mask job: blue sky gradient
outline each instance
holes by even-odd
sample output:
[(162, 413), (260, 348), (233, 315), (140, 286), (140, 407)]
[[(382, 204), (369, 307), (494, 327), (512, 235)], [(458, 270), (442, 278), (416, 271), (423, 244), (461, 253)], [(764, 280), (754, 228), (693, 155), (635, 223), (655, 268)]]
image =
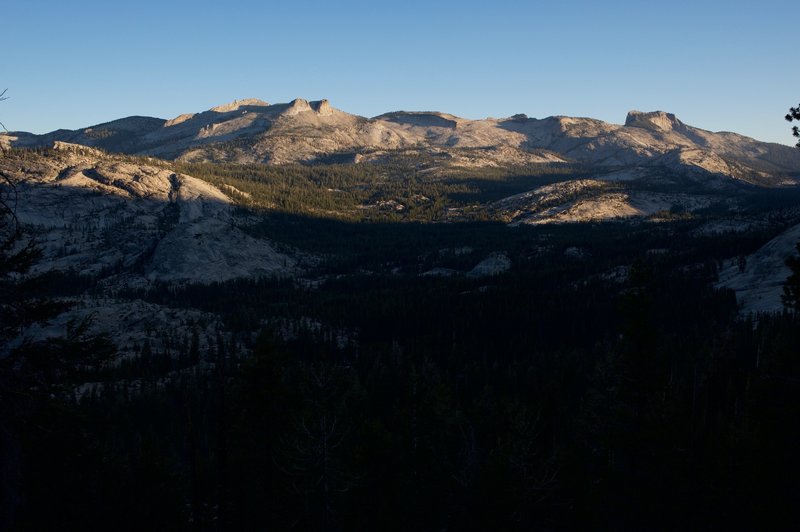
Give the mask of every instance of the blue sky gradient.
[(588, 116), (622, 124), (628, 110), (663, 110), (675, 113), (682, 121), (705, 129), (734, 131), (766, 141), (793, 144), (784, 115), (800, 98), (795, 0), (633, 2), (570, 1), (418, 2), (267, 2), (141, 1), (131, 2), (4, 0), (1, 6), (4, 47), (0, 62), (0, 90), (7, 87), (10, 99), (0, 104), (0, 119), (10, 129), (41, 133), (59, 128), (79, 128), (134, 114), (167, 118), (198, 111), (236, 99), (255, 97), (274, 103), (301, 97), (308, 99), (328, 98), (336, 108), (368, 117), (394, 110), (439, 110), (470, 118), (501, 117), (521, 113), (540, 118), (552, 115)]

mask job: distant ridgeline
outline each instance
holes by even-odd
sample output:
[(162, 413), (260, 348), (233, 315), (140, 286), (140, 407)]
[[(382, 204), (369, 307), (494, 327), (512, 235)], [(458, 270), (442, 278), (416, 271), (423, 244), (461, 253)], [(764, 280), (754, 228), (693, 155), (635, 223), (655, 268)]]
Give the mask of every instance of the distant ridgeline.
[(759, 185), (791, 184), (800, 173), (800, 152), (783, 145), (766, 143), (728, 132), (713, 133), (684, 124), (671, 113), (630, 111), (623, 126), (586, 118), (556, 116), (537, 120), (520, 114), (504, 119), (470, 120), (439, 112), (393, 112), (370, 118), (348, 114), (332, 107), (327, 100), (309, 102), (299, 98), (287, 104), (269, 104), (257, 99), (246, 99), (168, 120), (137, 116), (129, 117), (75, 131), (61, 129), (41, 136), (20, 132), (0, 135), (0, 146), (48, 146), (57, 141), (102, 148), (107, 151), (195, 162), (229, 162), (280, 165), (290, 163), (380, 163), (412, 157), (434, 157), (442, 163), (461, 168), (516, 166), (568, 162), (612, 168), (660, 167), (701, 179), (732, 178)]

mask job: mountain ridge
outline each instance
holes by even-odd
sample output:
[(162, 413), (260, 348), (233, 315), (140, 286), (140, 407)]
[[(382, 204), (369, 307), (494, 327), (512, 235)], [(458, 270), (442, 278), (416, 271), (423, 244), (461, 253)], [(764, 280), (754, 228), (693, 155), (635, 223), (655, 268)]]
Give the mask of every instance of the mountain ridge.
[[(383, 161), (399, 150), (425, 152), (435, 151), (452, 154), (453, 150), (491, 150), (475, 164), (502, 166), (524, 159), (532, 163), (560, 160), (607, 167), (637, 167), (663, 165), (676, 173), (697, 173), (732, 178), (760, 185), (793, 184), (800, 173), (800, 152), (788, 146), (764, 142), (731, 132), (713, 132), (685, 124), (676, 115), (663, 111), (629, 111), (623, 124), (615, 124), (592, 118), (561, 116), (534, 118), (519, 114), (504, 118), (467, 119), (439, 111), (393, 111), (369, 118), (341, 111), (324, 99), (313, 101), (297, 98), (287, 103), (270, 104), (254, 97), (219, 105), (202, 112), (184, 114), (168, 119), (135, 115), (76, 130), (58, 130), (41, 135), (19, 132), (0, 134), (0, 146), (37, 147), (60, 141), (134, 155), (143, 155), (193, 162), (261, 163), (275, 165), (294, 163), (312, 164), (334, 160), (354, 163), (373, 160), (377, 151)], [(546, 152), (545, 161), (529, 157), (533, 152)]]

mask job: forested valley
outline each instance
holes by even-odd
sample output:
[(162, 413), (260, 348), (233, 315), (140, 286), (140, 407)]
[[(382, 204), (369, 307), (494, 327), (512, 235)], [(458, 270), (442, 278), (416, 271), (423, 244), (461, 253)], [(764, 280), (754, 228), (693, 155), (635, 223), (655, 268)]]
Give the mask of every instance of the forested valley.
[[(432, 179), (407, 167), (300, 166), (285, 168), (169, 162), (162, 164), (202, 179), (237, 197), (244, 231), (312, 256), (301, 275), (237, 279), (207, 284), (158, 282), (115, 289), (112, 297), (213, 314), (219, 322), (159, 323), (131, 357), (117, 357), (114, 337), (89, 332), (89, 323), (73, 323), (65, 337), (13, 344), (14, 331), (51, 316), (78, 294), (102, 294), (103, 281), (121, 272), (106, 269), (92, 276), (69, 270), (19, 278), (38, 258), (18, 234), (3, 251), (2, 294), (4, 356), (0, 361), (0, 397), (3, 503), (16, 530), (338, 530), (783, 529), (799, 516), (800, 322), (789, 290), (783, 313), (741, 314), (734, 291), (717, 286), (720, 272), (798, 222), (795, 190), (738, 192), (751, 198), (734, 213), (721, 201), (689, 214), (678, 205), (653, 219), (511, 227), (480, 205), (550, 183), (592, 175), (592, 169), (564, 166), (477, 172), (468, 178), (439, 173)], [(700, 229), (711, 220), (733, 216), (767, 220), (742, 231), (711, 233)], [(511, 266), (492, 275), (469, 275), (476, 262), (501, 253)], [(623, 190), (636, 184), (609, 184)]]

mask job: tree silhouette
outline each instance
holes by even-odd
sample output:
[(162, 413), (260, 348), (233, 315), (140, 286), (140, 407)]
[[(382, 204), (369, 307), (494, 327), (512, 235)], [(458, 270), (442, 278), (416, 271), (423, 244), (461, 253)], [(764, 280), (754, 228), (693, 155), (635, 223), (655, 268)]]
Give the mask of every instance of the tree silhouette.
[[(787, 266), (791, 269), (791, 274), (787, 279), (784, 285), (782, 299), (785, 307), (790, 310), (800, 311), (800, 256), (791, 256), (786, 261)], [(800, 254), (800, 242), (795, 247)]]
[[(1, 92), (0, 93), (0, 101), (3, 101), (8, 99), (7, 95), (6, 97), (5, 95), (7, 91), (7, 89), (5, 89)], [(3, 130), (7, 131), (7, 130), (3, 123), (1, 121), (0, 123), (0, 128), (1, 126)]]
[[(7, 174), (0, 172), (0, 324), (0, 342), (10, 339), (15, 335), (17, 327), (21, 324), (26, 313), (20, 311), (20, 303), (22, 299), (19, 292), (19, 285), (15, 275), (27, 272), (39, 255), (39, 251), (35, 247), (32, 239), (22, 245), (22, 232), (16, 215), (17, 189), (15, 181)], [(0, 102), (6, 99), (4, 89), (0, 94)], [(4, 345), (0, 343), (0, 353), (2, 353)], [(6, 128), (0, 121), (0, 127)]]
[[(786, 260), (786, 265), (791, 268), (792, 272), (784, 285), (784, 289), (782, 299), (785, 307), (791, 310), (800, 311), (800, 258), (796, 257), (791, 257)], [(790, 112), (784, 117), (787, 121), (791, 122), (795, 120), (800, 121), (800, 104), (796, 107), (790, 107)], [(792, 133), (794, 137), (800, 138), (800, 127), (792, 126)], [(800, 150), (800, 139), (795, 146)], [(797, 246), (798, 253), (800, 251), (800, 242)]]
[[(800, 104), (796, 107), (790, 107), (790, 112), (784, 117), (787, 121), (791, 122), (795, 120), (800, 121)], [(800, 127), (796, 126), (792, 126), (792, 133), (794, 137), (800, 138)], [(797, 148), (800, 148), (800, 141), (798, 141), (796, 145)]]

